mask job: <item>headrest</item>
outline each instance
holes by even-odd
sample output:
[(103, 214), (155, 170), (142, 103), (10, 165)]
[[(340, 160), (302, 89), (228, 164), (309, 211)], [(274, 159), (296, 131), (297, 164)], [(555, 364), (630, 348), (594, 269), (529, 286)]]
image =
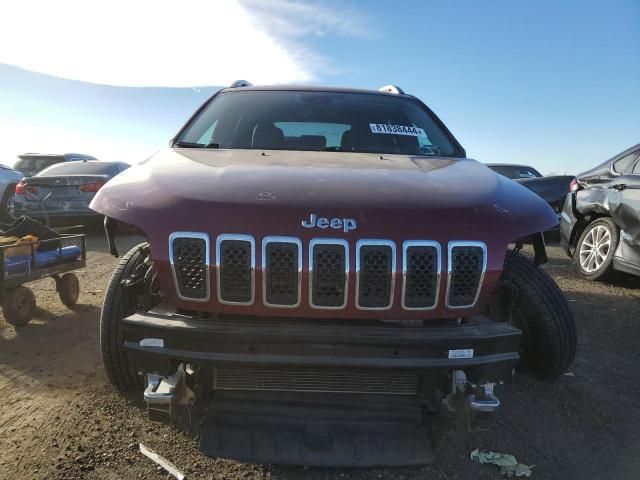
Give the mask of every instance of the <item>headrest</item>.
[(300, 135), (300, 146), (312, 149), (322, 150), (322, 149), (326, 148), (326, 137), (322, 135)]
[(283, 131), (272, 124), (265, 124), (257, 124), (253, 131), (251, 145), (252, 148), (265, 149), (281, 149), (284, 145), (284, 136)]
[(341, 149), (344, 151), (352, 151), (353, 149), (354, 143), (353, 134), (352, 130), (347, 130), (342, 134), (341, 141)]

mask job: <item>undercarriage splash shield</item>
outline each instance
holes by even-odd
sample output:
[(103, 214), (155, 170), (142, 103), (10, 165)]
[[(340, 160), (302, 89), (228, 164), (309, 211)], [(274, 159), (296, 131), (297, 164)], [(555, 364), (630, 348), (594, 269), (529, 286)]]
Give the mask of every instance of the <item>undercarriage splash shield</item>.
[(261, 463), (314, 466), (357, 467), (417, 465), (433, 463), (433, 455), (430, 442), (422, 423), (422, 410), (417, 397), (356, 395), (314, 394), (275, 392), (218, 392), (214, 394), (202, 427), (200, 451), (209, 456)]

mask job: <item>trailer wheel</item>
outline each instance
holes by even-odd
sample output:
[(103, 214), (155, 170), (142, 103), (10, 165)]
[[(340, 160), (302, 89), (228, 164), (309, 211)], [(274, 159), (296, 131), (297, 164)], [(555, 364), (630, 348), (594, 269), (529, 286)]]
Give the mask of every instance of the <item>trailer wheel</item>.
[(142, 388), (142, 379), (138, 374), (130, 355), (124, 350), (121, 320), (134, 313), (136, 309), (136, 298), (128, 288), (123, 285), (123, 281), (132, 275), (136, 268), (143, 264), (148, 251), (148, 243), (141, 243), (133, 248), (122, 257), (112, 276), (108, 286), (103, 305), (100, 321), (100, 349), (105, 370), (111, 383), (120, 391), (128, 391)]
[(529, 370), (541, 379), (552, 380), (563, 374), (573, 362), (576, 349), (577, 339), (575, 322), (564, 295), (553, 279), (542, 268), (536, 268), (524, 255), (510, 250), (506, 257), (498, 291), (495, 299), (490, 308), (490, 315), (497, 320), (508, 321), (522, 330), (523, 334), (520, 353), (521, 357), (520, 369)]
[(57, 282), (57, 289), (61, 302), (68, 307), (74, 306), (78, 300), (80, 289), (79, 279), (74, 273), (65, 273)]
[(27, 324), (34, 316), (36, 309), (36, 301), (35, 296), (29, 288), (23, 286), (19, 286), (6, 292), (4, 298), (2, 307), (4, 316), (8, 323), (16, 327), (23, 326)]

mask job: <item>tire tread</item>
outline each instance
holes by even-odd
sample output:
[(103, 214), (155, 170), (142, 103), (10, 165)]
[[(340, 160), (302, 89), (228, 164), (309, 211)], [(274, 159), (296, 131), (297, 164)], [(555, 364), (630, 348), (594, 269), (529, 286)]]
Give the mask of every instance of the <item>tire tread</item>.
[(564, 294), (554, 281), (543, 269), (534, 267), (526, 257), (518, 252), (511, 251), (507, 254), (504, 271), (510, 280), (517, 288), (529, 313), (526, 317), (529, 326), (537, 335), (538, 342), (542, 341), (544, 349), (546, 355), (542, 356), (539, 349), (533, 367), (537, 374), (543, 379), (553, 379), (559, 377), (571, 366), (575, 357), (577, 341), (577, 334), (574, 318)]
[(130, 358), (121, 345), (120, 324), (121, 320), (135, 311), (135, 305), (132, 306), (132, 300), (121, 284), (144, 259), (143, 249), (149, 244), (141, 243), (134, 247), (123, 256), (113, 273), (106, 292), (100, 319), (100, 349), (104, 367), (109, 380), (118, 390), (127, 391), (142, 388), (142, 382), (133, 365)]

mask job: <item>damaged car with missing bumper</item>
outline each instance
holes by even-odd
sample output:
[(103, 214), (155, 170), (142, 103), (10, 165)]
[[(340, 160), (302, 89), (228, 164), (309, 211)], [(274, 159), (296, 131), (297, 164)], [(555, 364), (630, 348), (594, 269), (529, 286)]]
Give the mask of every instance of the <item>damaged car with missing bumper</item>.
[(566, 198), (560, 222), (561, 243), (565, 251), (571, 258), (575, 258), (578, 270), (583, 277), (592, 280), (610, 280), (617, 271), (640, 276), (640, 144), (637, 144), (594, 168), (578, 175), (571, 192)]
[[(527, 370), (547, 381), (560, 376), (573, 361), (577, 341), (574, 320), (561, 290), (539, 266), (547, 260), (542, 233), (557, 223), (556, 214), (540, 196), (471, 159), (441, 121), (420, 100), (391, 85), (378, 91), (305, 87), (256, 87), (239, 82), (211, 96), (172, 140), (169, 148), (120, 174), (97, 193), (91, 208), (106, 216), (105, 225), (112, 253), (117, 254), (116, 232), (121, 225), (138, 228), (148, 240), (123, 255), (106, 292), (100, 323), (101, 354), (109, 379), (119, 391), (142, 389), (150, 413), (173, 415), (180, 404), (203, 406), (199, 448), (207, 455), (260, 462), (352, 466), (425, 464), (432, 460), (424, 415), (441, 410), (444, 400), (458, 399), (458, 411), (494, 412), (499, 406), (499, 385), (511, 381), (515, 369)], [(524, 244), (532, 244), (534, 255), (525, 257), (520, 251)]]

